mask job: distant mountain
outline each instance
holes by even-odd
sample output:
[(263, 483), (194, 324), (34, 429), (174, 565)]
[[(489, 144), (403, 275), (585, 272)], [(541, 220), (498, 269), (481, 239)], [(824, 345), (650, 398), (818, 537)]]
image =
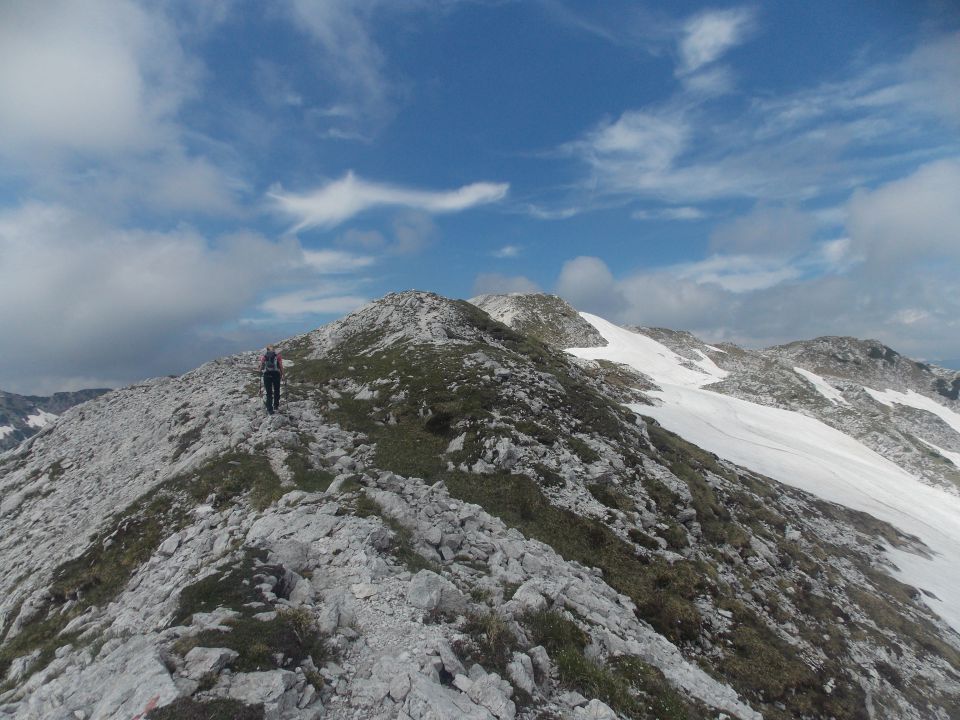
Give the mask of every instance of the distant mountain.
[(69, 408), (97, 397), (109, 391), (105, 389), (88, 389), (71, 392), (60, 392), (48, 397), (21, 395), (0, 391), (0, 452), (10, 449), (52, 422), (62, 413)]
[[(492, 296), (469, 303), (420, 291), (388, 295), (331, 324), (281, 343), (288, 371), (280, 413), (267, 416), (258, 394), (254, 352), (221, 358), (178, 377), (158, 378), (94, 398), (0, 458), (0, 717), (10, 720), (228, 718), (308, 720), (464, 718), (470, 720), (730, 719), (947, 720), (960, 716), (960, 591), (960, 551), (957, 503), (945, 477), (918, 478), (826, 421), (861, 399), (882, 437), (896, 438), (900, 399), (922, 405), (909, 387), (866, 386), (792, 368), (796, 358), (703, 343), (690, 334), (618, 327), (547, 296)], [(924, 394), (943, 415), (913, 407), (925, 424), (952, 423), (949, 407)]]

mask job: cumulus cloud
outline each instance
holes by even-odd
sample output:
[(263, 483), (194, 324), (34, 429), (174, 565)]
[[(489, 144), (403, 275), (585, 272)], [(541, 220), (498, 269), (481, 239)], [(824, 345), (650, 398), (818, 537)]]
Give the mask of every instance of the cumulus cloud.
[(184, 100), (196, 90), (197, 68), (184, 54), (169, 22), (160, 13), (148, 11), (130, 0), (94, 0), (80, 4), (63, 0), (42, 3), (14, 0), (0, 5), (0, 97), (0, 151), (9, 156), (32, 157), (38, 153), (64, 150), (99, 155), (160, 145), (170, 139), (169, 121)]
[(605, 263), (597, 257), (581, 256), (568, 261), (563, 266), (556, 284), (556, 293), (569, 300), (576, 307), (583, 309), (591, 308), (594, 313), (609, 316), (619, 316), (627, 303), (616, 280)]
[[(181, 41), (186, 31), (165, 14), (166, 4), (143, 5), (132, 0), (91, 0), (82, 4), (63, 0), (41, 3), (14, 0), (0, 5), (0, 122), (0, 157), (8, 174), (28, 181), (35, 195), (117, 216), (136, 209), (238, 216), (237, 196), (248, 188), (211, 157), (189, 151), (191, 132), (182, 124), (180, 114), (186, 104), (200, 92), (204, 73), (202, 63), (185, 51)], [(205, 13), (179, 8), (201, 26), (216, 22)]]
[[(619, 323), (687, 329), (711, 341), (727, 340), (754, 347), (823, 335), (849, 335), (880, 340), (915, 358), (960, 358), (960, 247), (954, 230), (960, 226), (960, 160), (934, 162), (900, 179), (854, 194), (843, 211), (849, 235), (824, 241), (811, 241), (809, 220), (792, 209), (760, 208), (729, 224), (714, 239), (716, 254), (700, 261), (652, 269), (640, 269), (616, 276), (600, 258), (576, 258), (565, 264), (556, 282), (556, 292), (580, 309), (602, 314)], [(769, 247), (767, 227), (776, 228), (791, 217), (807, 228), (795, 237)]]
[(362, 180), (349, 171), (342, 179), (330, 182), (316, 190), (303, 194), (289, 193), (279, 189), (268, 193), (277, 211), (296, 220), (292, 233), (314, 228), (332, 228), (371, 208), (386, 206), (404, 207), (431, 213), (448, 213), (457, 212), (476, 206), (496, 202), (504, 198), (509, 190), (509, 184), (483, 182), (471, 184), (451, 191), (427, 191)]
[(902, 270), (902, 261), (932, 258), (945, 258), (955, 262), (960, 258), (960, 159), (948, 159), (924, 165), (908, 177), (891, 182), (875, 190), (861, 190), (856, 192), (849, 203), (847, 223), (855, 250), (865, 255), (872, 267), (880, 266), (893, 271)]
[[(272, 292), (280, 297), (265, 302), (266, 310), (283, 316), (298, 312), (337, 312), (348, 304), (341, 287), (323, 279), (333, 273), (346, 273), (366, 266), (371, 260), (339, 251), (304, 251), (296, 239), (269, 240), (252, 232), (235, 233), (210, 240), (187, 226), (163, 232), (119, 228), (61, 206), (34, 203), (0, 212), (0, 303), (11, 311), (0, 314), (0, 388), (23, 392), (69, 386), (79, 377), (100, 386), (140, 378), (146, 374), (193, 367), (211, 356), (201, 353), (235, 351), (239, 346), (223, 337), (221, 330)], [(264, 329), (242, 336), (259, 341)], [(312, 292), (281, 297), (308, 287)], [(178, 358), (171, 348), (185, 354)]]
[(510, 259), (518, 257), (521, 253), (522, 249), (518, 246), (514, 245), (506, 245), (493, 251), (492, 255), (496, 258), (501, 259)]
[(538, 284), (524, 276), (510, 276), (494, 273), (483, 273), (476, 276), (473, 287), (473, 295), (519, 293), (539, 292), (540, 288)]

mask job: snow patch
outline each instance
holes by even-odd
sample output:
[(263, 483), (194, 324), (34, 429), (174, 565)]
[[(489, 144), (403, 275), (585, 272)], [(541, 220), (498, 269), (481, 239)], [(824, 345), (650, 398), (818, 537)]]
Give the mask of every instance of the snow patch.
[(16, 429), (12, 426), (6, 425), (8, 426), (0, 426), (0, 440), (4, 439), (8, 435), (12, 434)]
[(939, 417), (956, 432), (960, 435), (960, 415), (930, 398), (910, 390), (905, 393), (889, 389), (881, 392), (868, 387), (863, 388), (873, 399), (882, 404), (892, 408), (895, 404), (899, 404), (929, 412)]
[(794, 371), (810, 382), (818, 392), (832, 403), (837, 404), (849, 405), (848, 402), (837, 389), (832, 386), (822, 377), (814, 373), (799, 367), (793, 367)]
[(958, 467), (960, 467), (960, 453), (949, 451), (920, 438), (917, 438), (922, 442)]
[[(583, 318), (597, 329), (609, 343), (606, 347), (571, 348), (566, 351), (584, 359), (604, 359), (629, 365), (650, 377), (656, 383), (677, 385), (683, 387), (701, 387), (721, 380), (729, 374), (717, 366), (701, 352), (702, 359), (698, 361), (687, 360), (655, 340), (645, 335), (619, 327), (597, 316), (586, 313), (579, 313)], [(697, 366), (698, 370), (689, 367), (692, 361)]]
[(37, 409), (36, 413), (30, 415), (25, 418), (26, 425), (39, 429), (45, 427), (55, 421), (58, 416), (40, 409)]
[(714, 352), (725, 354), (728, 352), (724, 350), (714, 346), (705, 343), (705, 347), (710, 350)]
[[(662, 389), (648, 394), (660, 401), (659, 406), (633, 405), (630, 409), (651, 417), (689, 441), (732, 462), (828, 500), (869, 514), (919, 538), (933, 554), (929, 558), (895, 548), (887, 551), (896, 568), (894, 574), (904, 582), (933, 594), (924, 601), (956, 630), (960, 631), (960, 497), (927, 485), (851, 437), (819, 421), (796, 412), (764, 406), (707, 390), (703, 386), (722, 377), (701, 363), (702, 374), (684, 365), (688, 362), (651, 338), (622, 329), (598, 317), (581, 313), (609, 343), (606, 347), (570, 349), (575, 356), (622, 362), (651, 377)], [(922, 396), (889, 392), (879, 395), (889, 402), (908, 400), (941, 416), (953, 414), (960, 429), (960, 416)]]

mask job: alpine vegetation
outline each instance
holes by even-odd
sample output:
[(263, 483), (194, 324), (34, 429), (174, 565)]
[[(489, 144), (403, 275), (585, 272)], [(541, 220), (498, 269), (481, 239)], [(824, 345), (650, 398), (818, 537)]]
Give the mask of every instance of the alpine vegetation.
[(264, 353), (251, 352), (210, 362), (179, 377), (155, 379), (103, 395), (65, 411), (55, 422), (0, 457), (0, 717), (26, 720), (204, 718), (311, 720), (322, 718), (633, 719), (953, 718), (960, 716), (960, 613), (956, 596), (960, 533), (949, 519), (957, 503), (960, 430), (955, 374), (909, 361), (875, 344), (836, 337), (753, 352), (664, 330), (618, 328), (544, 295), (485, 296), (470, 303), (419, 291), (387, 295), (343, 319), (268, 349), (282, 359), (283, 385), (260, 399)]

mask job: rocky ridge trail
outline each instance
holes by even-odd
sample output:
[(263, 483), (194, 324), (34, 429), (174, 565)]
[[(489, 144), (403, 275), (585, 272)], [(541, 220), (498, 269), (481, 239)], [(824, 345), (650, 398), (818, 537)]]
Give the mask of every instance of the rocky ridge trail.
[(883, 543), (912, 548), (912, 540), (875, 521), (816, 500), (718, 460), (624, 409), (616, 399), (634, 391), (530, 337), (505, 328), (475, 307), (422, 292), (388, 296), (344, 319), (282, 345), (292, 364), (284, 414), (266, 417), (256, 399), (252, 353), (209, 363), (186, 375), (120, 390), (67, 413), (58, 423), (0, 460), (3, 522), (15, 536), (3, 544), (0, 717), (65, 719), (206, 717), (325, 718), (450, 718), (951, 717), (960, 696), (958, 642), (910, 593), (883, 572)]

